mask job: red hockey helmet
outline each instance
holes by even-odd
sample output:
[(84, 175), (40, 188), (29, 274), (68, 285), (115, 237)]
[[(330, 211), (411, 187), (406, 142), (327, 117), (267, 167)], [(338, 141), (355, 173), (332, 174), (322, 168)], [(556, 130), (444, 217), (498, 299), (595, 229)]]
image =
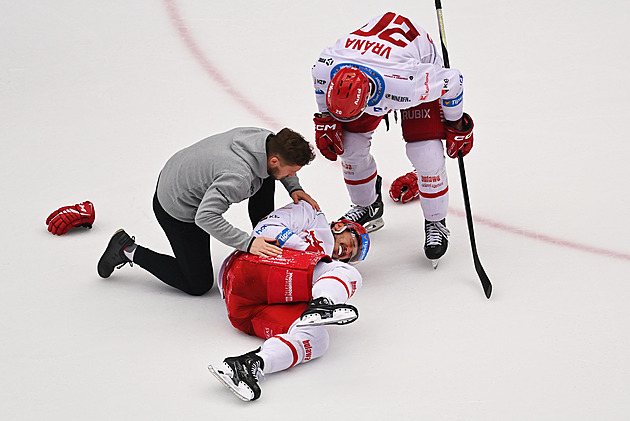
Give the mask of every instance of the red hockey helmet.
[[(357, 262), (365, 259), (369, 250), (370, 242), (369, 236), (366, 230), (362, 225), (347, 219), (341, 219), (331, 223), (331, 229), (334, 234), (339, 234), (343, 232), (347, 229), (352, 234), (353, 240), (353, 252), (351, 257), (343, 261), (350, 262)], [(343, 223), (344, 227), (340, 229), (335, 229), (334, 226), (339, 222)]]
[(368, 78), (363, 72), (356, 68), (352, 67), (344, 67), (337, 72), (330, 82), (327, 90), (326, 101), (328, 110), (334, 118), (340, 121), (352, 121), (358, 119), (366, 109), (370, 93), (370, 86)]

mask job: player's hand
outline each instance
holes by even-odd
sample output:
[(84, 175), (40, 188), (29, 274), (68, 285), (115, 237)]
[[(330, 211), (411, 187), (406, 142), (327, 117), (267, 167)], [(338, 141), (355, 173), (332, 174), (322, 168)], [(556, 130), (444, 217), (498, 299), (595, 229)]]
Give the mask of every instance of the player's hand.
[(338, 155), (344, 154), (343, 137), (343, 131), (340, 122), (336, 120), (329, 114), (320, 114), (318, 113), (314, 115), (315, 133), (316, 144), (323, 156), (332, 161), (336, 161)]
[(276, 256), (281, 254), (282, 250), (281, 248), (277, 246), (278, 242), (275, 238), (263, 237), (256, 237), (252, 242), (249, 249), (249, 253), (262, 257), (271, 257)]
[(390, 187), (389, 194), (392, 199), (396, 202), (406, 203), (419, 197), (418, 177), (415, 170), (397, 178)]
[(82, 226), (90, 229), (95, 219), (95, 213), (93, 204), (89, 201), (86, 201), (75, 205), (65, 206), (60, 208), (50, 214), (46, 220), (46, 224), (48, 225), (48, 231), (56, 235), (63, 235), (70, 229), (74, 227)]
[(308, 194), (302, 190), (296, 190), (291, 193), (291, 199), (292, 197), (294, 203), (297, 204), (299, 200), (303, 200), (309, 203), (315, 210), (320, 211), (320, 207), (316, 201)]
[(456, 158), (458, 156), (458, 152), (461, 151), (463, 156), (467, 155), (473, 147), (473, 130), (474, 124), (472, 118), (467, 113), (463, 113), (462, 117), (459, 121), (450, 123), (451, 122), (446, 122), (446, 137), (447, 155), (452, 158)]

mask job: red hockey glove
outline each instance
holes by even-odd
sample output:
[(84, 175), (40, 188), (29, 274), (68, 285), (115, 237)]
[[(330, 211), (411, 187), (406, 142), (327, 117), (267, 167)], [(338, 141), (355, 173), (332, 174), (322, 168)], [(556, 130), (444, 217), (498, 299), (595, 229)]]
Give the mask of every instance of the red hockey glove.
[(402, 203), (406, 203), (419, 197), (418, 177), (416, 172), (413, 171), (397, 178), (392, 184), (389, 191), (390, 198), (396, 202), (401, 201)]
[(50, 214), (46, 220), (46, 224), (48, 225), (48, 231), (56, 235), (63, 235), (71, 228), (81, 226), (91, 228), (95, 218), (95, 213), (93, 204), (89, 201), (86, 201), (82, 203), (74, 205), (62, 207)]
[(474, 125), (471, 117), (467, 113), (463, 113), (462, 118), (463, 128), (462, 130), (458, 130), (446, 123), (446, 137), (447, 155), (452, 158), (457, 158), (459, 151), (462, 151), (463, 156), (467, 155), (473, 147), (473, 129)]
[(343, 137), (342, 129), (340, 122), (336, 120), (330, 115), (316, 113), (313, 120), (315, 124), (315, 134), (316, 144), (323, 156), (332, 161), (336, 161), (338, 155), (344, 154)]

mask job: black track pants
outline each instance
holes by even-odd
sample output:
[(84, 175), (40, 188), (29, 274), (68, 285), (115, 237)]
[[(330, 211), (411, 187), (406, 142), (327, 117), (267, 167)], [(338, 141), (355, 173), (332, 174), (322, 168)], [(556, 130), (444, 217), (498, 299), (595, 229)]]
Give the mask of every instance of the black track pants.
[[(194, 223), (188, 223), (177, 220), (168, 214), (161, 206), (155, 193), (153, 200), (153, 209), (158, 222), (164, 231), (170, 243), (175, 257), (158, 253), (139, 245), (134, 255), (134, 262), (152, 274), (163, 282), (188, 294), (197, 296), (205, 294), (212, 287), (214, 275), (210, 251), (210, 235)], [(249, 216), (253, 227), (264, 217), (274, 210), (275, 178), (269, 177), (263, 181), (262, 187), (249, 199), (248, 206)]]

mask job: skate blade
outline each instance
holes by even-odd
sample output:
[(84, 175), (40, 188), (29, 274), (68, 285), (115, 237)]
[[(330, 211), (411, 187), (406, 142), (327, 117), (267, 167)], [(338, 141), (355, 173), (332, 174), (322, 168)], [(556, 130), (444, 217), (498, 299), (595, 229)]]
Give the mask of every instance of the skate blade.
[(380, 229), (384, 226), (384, 222), (382, 217), (371, 221), (368, 221), (364, 226), (364, 227), (368, 233), (376, 231)]
[(439, 263), (439, 259), (433, 259), (432, 261), (431, 259), (432, 266), (434, 270), (437, 269)]
[(239, 382), (239, 385), (235, 385), (230, 376), (226, 375), (222, 370), (216, 368), (211, 365), (207, 365), (209, 370), (223, 385), (233, 393), (240, 399), (244, 401), (250, 401), (254, 398), (254, 394), (249, 387), (240, 385), (244, 382)]
[(297, 327), (310, 326), (335, 325), (343, 325), (351, 323), (357, 319), (358, 317), (357, 313), (351, 309), (338, 309), (333, 311), (333, 317), (327, 318), (323, 318), (318, 314), (310, 314), (303, 317), (296, 325)]

